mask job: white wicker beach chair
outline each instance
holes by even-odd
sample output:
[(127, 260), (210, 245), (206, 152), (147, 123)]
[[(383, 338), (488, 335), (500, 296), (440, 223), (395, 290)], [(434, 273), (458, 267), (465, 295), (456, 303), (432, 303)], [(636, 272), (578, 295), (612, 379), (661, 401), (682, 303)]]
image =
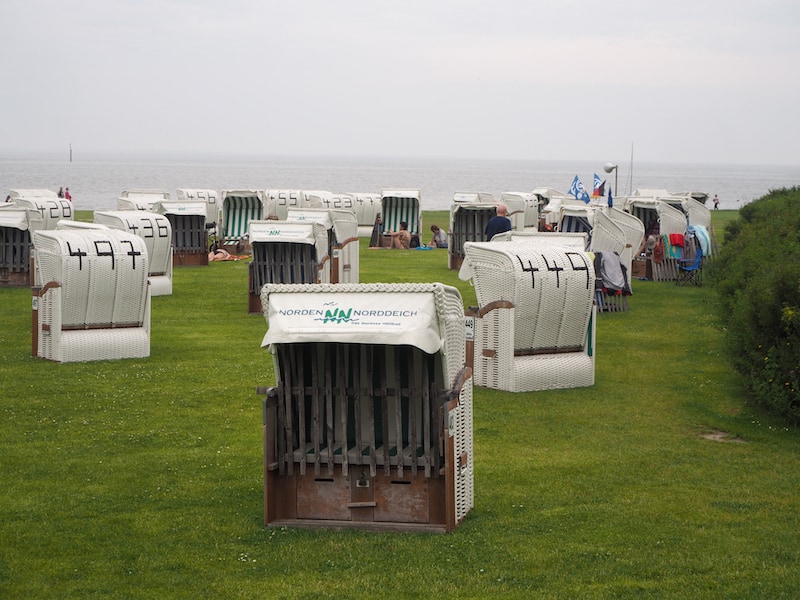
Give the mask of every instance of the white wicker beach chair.
[(287, 214), (287, 222), (313, 222), (322, 225), (327, 233), (328, 248), (327, 252), (331, 260), (328, 283), (359, 283), (359, 252), (358, 223), (354, 212), (348, 209), (334, 208), (314, 208), (310, 207), (303, 209), (290, 209)]
[(168, 201), (170, 197), (169, 192), (165, 190), (130, 190), (128, 191), (123, 191), (117, 200), (117, 209), (123, 211), (134, 210), (153, 211), (156, 203), (162, 201)]
[(701, 226), (710, 229), (712, 225), (711, 222), (711, 211), (707, 206), (691, 197), (687, 197), (684, 203), (684, 211), (686, 212), (689, 225), (696, 226)]
[[(598, 276), (598, 284), (596, 292), (596, 307), (599, 312), (619, 312), (628, 310), (628, 298), (630, 291), (631, 250), (628, 245), (625, 231), (613, 216), (614, 209), (598, 205), (570, 206), (561, 206), (559, 225), (559, 232), (585, 232), (589, 237), (586, 249), (591, 252), (604, 255), (604, 264), (609, 265), (613, 261), (623, 266), (625, 284), (621, 290), (616, 286), (620, 281), (615, 281), (613, 290), (608, 287), (608, 281), (604, 281), (609, 271), (596, 269)], [(638, 222), (633, 216), (625, 215), (631, 219)]]
[(42, 229), (55, 229), (60, 220), (72, 219), (74, 213), (72, 203), (68, 200), (58, 197), (57, 193), (50, 190), (38, 189), (12, 189), (10, 193), (11, 201), (19, 208), (38, 211), (42, 217)]
[(277, 220), (287, 220), (289, 210), (303, 208), (331, 208), (333, 203), (333, 193), (326, 190), (275, 189), (268, 189), (263, 193), (264, 219)]
[(171, 223), (165, 216), (150, 211), (94, 211), (94, 223), (103, 225), (109, 228), (128, 232), (138, 236), (143, 239), (147, 248), (148, 258), (148, 279), (150, 283), (150, 296), (172, 295), (173, 255), (173, 239)]
[(605, 210), (608, 217), (621, 228), (624, 234), (625, 246), (623, 250), (620, 254), (621, 259), (627, 270), (628, 276), (628, 284), (631, 280), (632, 263), (634, 256), (639, 250), (644, 240), (644, 225), (641, 220), (630, 214), (613, 207)]
[(587, 232), (575, 232), (571, 233), (539, 231), (530, 229), (522, 231), (512, 231), (497, 235), (492, 239), (495, 241), (517, 241), (527, 243), (541, 243), (552, 247), (563, 246), (583, 251), (587, 248), (589, 237)]
[(543, 243), (512, 242), (466, 243), (466, 256), (458, 277), (473, 281), (479, 305), (478, 309), (467, 312), (474, 323), (474, 382), (478, 386), (515, 392), (587, 386), (594, 385), (595, 291), (595, 275), (592, 259), (582, 250), (547, 246)]
[(176, 199), (178, 203), (189, 203), (200, 202), (205, 205), (206, 220), (205, 221), (206, 225), (211, 226), (215, 225), (219, 222), (221, 207), (217, 191), (210, 189), (193, 189), (181, 188), (176, 190)]
[[(522, 220), (523, 229), (530, 229), (537, 230), (539, 223), (539, 198), (532, 192), (513, 192), (509, 191), (501, 194), (500, 202), (504, 204), (515, 207), (521, 203), (524, 216)], [(514, 229), (520, 229), (515, 226)]]
[(358, 237), (371, 237), (377, 217), (381, 212), (381, 193), (359, 192), (347, 194), (353, 198), (354, 210), (358, 224)]
[(33, 288), (33, 322), (32, 343), (35, 356), (59, 362), (72, 362), (145, 357), (150, 354), (150, 296), (148, 282), (148, 255), (144, 239), (116, 229), (93, 229), (72, 229), (34, 232), (33, 237), (37, 286)]
[(450, 531), (464, 519), (474, 503), (471, 371), (465, 366), (465, 333), (462, 301), (457, 289), (439, 284), (407, 284), (267, 285), (262, 290), (262, 301), (269, 327), (262, 344), (273, 354), (276, 387), (258, 389), (266, 395), (264, 427), (265, 445), (265, 524), (273, 526), (353, 527), (376, 529)]

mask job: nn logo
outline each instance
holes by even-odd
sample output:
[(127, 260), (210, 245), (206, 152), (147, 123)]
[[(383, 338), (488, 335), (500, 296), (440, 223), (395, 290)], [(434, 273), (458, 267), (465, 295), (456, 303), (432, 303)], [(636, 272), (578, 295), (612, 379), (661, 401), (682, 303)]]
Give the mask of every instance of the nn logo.
[(351, 321), (352, 307), (346, 310), (338, 308), (331, 310), (326, 310), (323, 320), (323, 323), (328, 323), (332, 322), (337, 323), (347, 322)]

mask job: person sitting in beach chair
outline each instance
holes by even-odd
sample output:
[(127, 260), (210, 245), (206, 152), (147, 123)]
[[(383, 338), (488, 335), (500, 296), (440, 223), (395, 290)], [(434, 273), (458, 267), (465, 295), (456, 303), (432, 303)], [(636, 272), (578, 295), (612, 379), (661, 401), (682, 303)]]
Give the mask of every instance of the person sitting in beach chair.
[(391, 236), (391, 248), (396, 249), (409, 249), (411, 242), (411, 235), (408, 229), (408, 225), (406, 221), (400, 221), (400, 230), (394, 233), (390, 230), (386, 233)]

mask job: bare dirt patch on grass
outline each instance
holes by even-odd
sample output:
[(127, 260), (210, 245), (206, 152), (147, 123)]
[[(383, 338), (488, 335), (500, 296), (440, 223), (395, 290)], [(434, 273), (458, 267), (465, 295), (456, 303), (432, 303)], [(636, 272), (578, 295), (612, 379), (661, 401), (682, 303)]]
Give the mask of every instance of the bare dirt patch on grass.
[(731, 435), (730, 433), (718, 430), (713, 430), (711, 431), (700, 434), (700, 438), (701, 437), (708, 440), (717, 442), (736, 443), (747, 443), (743, 439), (736, 436)]

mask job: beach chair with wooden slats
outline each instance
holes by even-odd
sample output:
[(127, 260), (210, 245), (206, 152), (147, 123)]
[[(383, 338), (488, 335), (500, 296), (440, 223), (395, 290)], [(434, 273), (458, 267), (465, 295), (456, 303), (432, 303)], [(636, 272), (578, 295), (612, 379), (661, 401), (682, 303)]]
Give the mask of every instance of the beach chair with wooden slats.
[(32, 285), (31, 262), (32, 232), (45, 226), (40, 211), (27, 208), (18, 207), (12, 203), (8, 203), (0, 206), (0, 287), (26, 287)]
[(251, 221), (249, 225), (249, 234), (252, 250), (252, 260), (248, 266), (248, 313), (262, 313), (261, 290), (265, 284), (302, 284), (329, 283), (331, 266), (329, 251), (328, 233), (324, 225), (313, 221)]
[[(469, 193), (459, 192), (454, 195), (454, 201), (450, 209), (450, 230), (448, 244), (448, 265), (450, 269), (459, 269), (463, 261), (464, 253), (464, 246), (465, 242), (486, 241), (485, 230), (490, 219), (495, 216), (498, 204), (489, 193), (475, 192)], [(527, 209), (524, 196), (518, 193), (505, 193), (502, 201), (506, 205), (508, 218), (511, 222), (512, 231), (523, 231), (525, 227), (525, 221), (527, 217)]]
[(172, 235), (172, 254), (171, 259), (174, 266), (208, 266), (209, 244), (207, 218), (208, 205), (203, 202), (160, 202), (155, 205), (155, 211), (167, 219), (171, 227)]
[(448, 532), (461, 523), (474, 504), (471, 371), (465, 367), (465, 331), (460, 293), (454, 288), (438, 284), (264, 285), (262, 303), (269, 328), (262, 344), (272, 352), (276, 386), (258, 389), (264, 395), (265, 488), (265, 522), (268, 526), (349, 527), (380, 530)]
[(486, 241), (485, 232), (489, 220), (496, 215), (497, 202), (491, 201), (484, 201), (459, 199), (457, 193), (455, 202), (451, 205), (448, 241), (448, 267), (452, 270), (459, 269), (463, 261), (464, 255), (464, 244), (467, 242)]
[(150, 352), (150, 302), (147, 248), (143, 239), (130, 233), (95, 225), (95, 229), (71, 229), (34, 232), (36, 284), (33, 290), (33, 317), (32, 348), (34, 356), (58, 362), (73, 362), (148, 357)]
[(467, 312), (474, 334), (472, 357), (475, 384), (484, 387), (515, 392), (590, 386), (594, 384), (595, 353), (594, 348), (595, 324), (595, 271), (589, 255), (580, 249), (514, 241), (466, 243), (465, 259), (458, 277), (473, 281), (479, 306)]
[[(642, 221), (645, 231), (645, 237), (654, 234), (666, 242), (670, 234), (683, 234), (687, 227), (687, 217), (682, 211), (654, 197), (640, 196), (631, 196), (626, 199), (622, 209)], [(647, 258), (649, 263), (653, 281), (675, 281), (678, 276), (678, 265), (677, 261), (680, 257), (671, 256), (667, 253), (662, 260), (654, 260), (652, 256)]]

